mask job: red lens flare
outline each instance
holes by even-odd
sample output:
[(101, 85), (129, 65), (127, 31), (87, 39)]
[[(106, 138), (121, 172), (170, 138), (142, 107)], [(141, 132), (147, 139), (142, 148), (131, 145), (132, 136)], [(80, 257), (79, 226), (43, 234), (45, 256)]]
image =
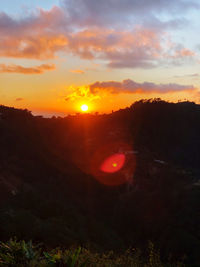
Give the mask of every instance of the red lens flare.
[(125, 155), (121, 153), (119, 153), (117, 154), (111, 155), (110, 157), (106, 158), (100, 167), (100, 170), (106, 173), (114, 173), (120, 170), (123, 166), (125, 162)]
[(90, 172), (97, 181), (107, 186), (119, 186), (128, 183), (132, 182), (136, 165), (136, 158), (133, 152), (134, 152), (132, 146), (121, 141), (119, 142), (112, 142), (103, 144), (92, 154), (90, 164)]

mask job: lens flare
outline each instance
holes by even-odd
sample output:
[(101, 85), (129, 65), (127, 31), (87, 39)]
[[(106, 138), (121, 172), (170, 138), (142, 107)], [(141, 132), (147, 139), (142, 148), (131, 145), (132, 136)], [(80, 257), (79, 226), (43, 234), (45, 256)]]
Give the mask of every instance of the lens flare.
[(118, 171), (123, 167), (125, 160), (125, 155), (120, 153), (119, 155), (119, 153), (117, 154), (111, 155), (110, 157), (106, 158), (100, 167), (100, 170), (106, 173), (113, 173)]
[(126, 184), (132, 183), (135, 170), (136, 166), (136, 157), (133, 152), (133, 146), (126, 143), (120, 140), (120, 141), (107, 142), (102, 144), (92, 153), (89, 165), (90, 172), (97, 181), (104, 185), (109, 186), (120, 186)]

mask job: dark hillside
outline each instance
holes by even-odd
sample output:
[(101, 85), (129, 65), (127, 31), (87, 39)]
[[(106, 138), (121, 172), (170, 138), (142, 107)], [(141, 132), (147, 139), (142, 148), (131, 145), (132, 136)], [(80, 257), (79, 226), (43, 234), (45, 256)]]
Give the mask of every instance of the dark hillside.
[[(5, 240), (15, 236), (21, 239), (43, 242), (47, 247), (79, 245), (88, 246), (93, 249), (101, 251), (109, 249), (119, 250), (131, 246), (144, 247), (150, 239), (160, 248), (163, 259), (167, 258), (171, 253), (175, 259), (187, 254), (186, 263), (200, 264), (199, 250), (200, 246), (200, 188), (198, 184), (200, 177), (200, 106), (190, 102), (168, 103), (158, 99), (137, 101), (131, 107), (106, 115), (93, 115), (87, 114), (49, 119), (38, 116), (34, 116), (28, 111), (0, 106), (0, 239)], [(110, 173), (103, 173), (100, 168), (102, 162), (116, 153), (124, 156), (125, 162), (118, 172)]]

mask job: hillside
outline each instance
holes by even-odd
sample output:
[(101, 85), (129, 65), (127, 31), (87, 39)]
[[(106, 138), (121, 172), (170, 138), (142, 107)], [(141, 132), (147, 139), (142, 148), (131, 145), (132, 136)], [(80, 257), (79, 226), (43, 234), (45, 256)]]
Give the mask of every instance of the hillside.
[[(158, 99), (137, 101), (131, 107), (108, 114), (101, 115), (81, 114), (76, 116), (44, 118), (40, 116), (33, 116), (29, 111), (0, 106), (0, 240), (4, 241), (15, 236), (19, 239), (32, 240), (36, 242), (42, 242), (49, 248), (60, 246), (68, 247), (81, 245), (100, 252), (110, 250), (118, 251), (132, 247), (144, 248), (150, 239), (160, 249), (162, 260), (167, 259), (170, 253), (175, 260), (185, 255), (185, 264), (200, 264), (199, 250), (200, 246), (200, 188), (198, 184), (200, 177), (200, 106), (191, 102), (168, 103)], [(111, 173), (101, 172), (101, 163), (106, 159), (115, 154), (124, 155), (125, 162), (118, 172)]]

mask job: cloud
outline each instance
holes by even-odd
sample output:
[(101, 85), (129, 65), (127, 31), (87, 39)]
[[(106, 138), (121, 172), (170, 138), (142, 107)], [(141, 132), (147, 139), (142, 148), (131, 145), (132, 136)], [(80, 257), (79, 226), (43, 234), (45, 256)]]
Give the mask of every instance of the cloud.
[(121, 31), (112, 29), (103, 29), (97, 28), (89, 29), (77, 32), (68, 37), (68, 43), (67, 50), (75, 55), (79, 55), (81, 58), (88, 59), (103, 59), (110, 68), (154, 68), (161, 64), (163, 65), (178, 64), (176, 63), (182, 64), (186, 58), (192, 60), (195, 55), (193, 51), (185, 48), (181, 45), (170, 43), (167, 33), (161, 30), (144, 28), (139, 25), (132, 30), (125, 30)]
[(157, 84), (149, 82), (139, 83), (136, 82), (130, 79), (126, 79), (128, 80), (124, 80), (121, 82), (112, 81), (104, 82), (96, 82), (92, 84), (89, 85), (90, 92), (93, 94), (101, 93), (99, 92), (104, 91), (111, 93), (109, 94), (130, 93), (168, 93), (173, 92), (188, 91), (195, 90), (194, 86), (192, 85), (181, 85), (173, 83), (165, 84)]
[(1, 12), (0, 15), (0, 34), (1, 38), (0, 47), (0, 56), (4, 57), (23, 58), (46, 59), (50, 58), (54, 58), (57, 51), (61, 51), (63, 47), (65, 47), (67, 43), (67, 39), (66, 35), (63, 30), (64, 30), (66, 23), (64, 18), (64, 14), (59, 7), (55, 7), (48, 11), (41, 10), (40, 8), (37, 12), (31, 13), (28, 17), (15, 19), (5, 13)]
[(106, 95), (130, 94), (148, 94), (155, 93), (162, 94), (182, 92), (196, 92), (196, 88), (192, 85), (182, 85), (174, 83), (164, 84), (157, 84), (149, 82), (139, 83), (134, 81), (130, 79), (128, 79), (121, 82), (115, 81), (100, 82), (98, 81), (92, 84), (85, 86), (75, 88), (71, 88), (73, 92), (67, 95), (65, 99), (67, 101), (71, 100), (72, 101), (82, 98), (86, 98), (91, 101), (101, 98)]
[(13, 73), (30, 74), (41, 74), (45, 72), (46, 71), (55, 70), (55, 68), (56, 68), (54, 64), (43, 64), (38, 66), (32, 67), (24, 67), (19, 65), (11, 64), (13, 65), (0, 64), (0, 73)]
[(22, 58), (35, 59), (49, 59), (58, 57), (60, 52), (67, 54), (72, 54), (84, 59), (94, 59), (101, 60), (110, 68), (153, 68), (161, 65), (178, 64), (183, 64), (185, 60), (193, 60), (196, 55), (192, 50), (177, 43), (170, 44), (168, 30), (183, 26), (185, 22), (184, 13), (192, 8), (199, 8), (199, 4), (195, 1), (183, 0), (170, 0), (166, 2), (165, 0), (144, 0), (140, 1), (132, 0), (104, 0), (100, 1), (86, 0), (63, 0), (61, 6), (55, 6), (49, 10), (39, 9), (24, 17), (18, 18), (14, 18), (2, 12), (0, 14), (0, 57)]
[(23, 101), (25, 99), (23, 98), (17, 98), (14, 100), (19, 101)]
[(197, 73), (193, 74), (189, 74), (186, 76), (191, 77), (199, 77), (200, 75)]
[(80, 74), (84, 74), (85, 72), (85, 71), (78, 69), (73, 69), (75, 70), (70, 70), (70, 72)]
[(157, 60), (162, 57), (162, 46), (160, 38), (162, 33), (151, 30), (145, 29), (139, 27), (134, 30), (124, 31), (119, 31), (107, 29), (95, 29), (85, 30), (72, 35), (69, 39), (68, 49), (75, 55), (79, 55), (81, 58), (90, 59), (100, 58), (108, 62), (109, 67), (152, 67), (157, 64), (153, 60)]
[(183, 47), (182, 45), (172, 44), (170, 48), (171, 50), (171, 52), (167, 53), (166, 56), (167, 57), (170, 59), (173, 59), (175, 63), (176, 60), (180, 60), (184, 58), (185, 59), (190, 59), (196, 56), (196, 53), (193, 51), (189, 49)]
[(89, 102), (90, 101), (96, 100), (102, 98), (99, 95), (92, 93), (89, 87), (90, 86), (84, 86), (73, 88), (73, 86), (70, 88), (72, 92), (65, 97), (65, 101), (74, 101), (78, 99), (82, 99), (83, 98)]
[[(71, 23), (80, 26), (108, 26), (112, 25), (120, 27), (124, 27), (124, 25), (129, 25), (134, 23), (138, 21), (138, 19), (143, 23), (152, 20), (159, 20), (159, 15), (167, 14), (170, 22), (171, 16), (172, 15), (175, 17), (182, 17), (182, 14), (191, 9), (195, 8), (199, 8), (199, 4), (197, 1), (187, 0), (167, 0), (144, 0), (140, 1), (136, 0), (114, 0), (103, 0), (99, 1), (89, 0), (62, 0), (62, 5), (65, 9)], [(161, 18), (159, 22), (162, 22)]]
[(185, 77), (196, 78), (200, 77), (200, 74), (196, 73), (191, 74), (179, 75), (175, 75), (174, 78), (181, 78)]

